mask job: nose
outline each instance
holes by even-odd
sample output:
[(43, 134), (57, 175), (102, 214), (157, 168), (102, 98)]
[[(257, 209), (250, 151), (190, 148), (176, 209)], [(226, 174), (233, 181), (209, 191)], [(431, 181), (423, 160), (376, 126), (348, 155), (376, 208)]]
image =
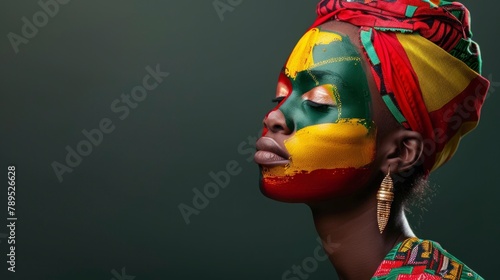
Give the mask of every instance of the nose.
[(263, 122), (264, 128), (269, 131), (273, 133), (291, 134), (292, 130), (287, 126), (285, 117), (282, 112), (278, 109), (271, 111), (265, 118)]

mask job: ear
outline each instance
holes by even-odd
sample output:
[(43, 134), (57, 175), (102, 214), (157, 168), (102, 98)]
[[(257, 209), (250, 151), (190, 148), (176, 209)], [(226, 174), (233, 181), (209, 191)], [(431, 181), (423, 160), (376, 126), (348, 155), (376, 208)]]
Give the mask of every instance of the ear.
[(398, 173), (410, 170), (420, 162), (423, 152), (423, 139), (420, 133), (410, 130), (402, 129), (394, 132), (386, 138), (381, 145), (382, 153), (382, 162), (381, 169), (386, 175), (388, 171), (390, 165), (391, 173)]

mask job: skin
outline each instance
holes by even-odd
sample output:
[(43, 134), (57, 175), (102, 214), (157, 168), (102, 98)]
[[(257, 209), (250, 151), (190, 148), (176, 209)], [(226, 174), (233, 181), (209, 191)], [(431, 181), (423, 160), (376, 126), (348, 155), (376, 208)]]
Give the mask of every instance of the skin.
[[(388, 110), (378, 92), (365, 55), (359, 43), (359, 28), (346, 23), (332, 21), (319, 26), (320, 31), (339, 35), (342, 40), (318, 39), (323, 44), (315, 45), (324, 55), (313, 53), (314, 62), (343, 57), (353, 57), (350, 61), (328, 63), (320, 67), (311, 67), (314, 63), (288, 61), (278, 84), (277, 97), (284, 97), (277, 106), (265, 117), (263, 137), (273, 138), (282, 149), (286, 149), (290, 155), (290, 164), (271, 167), (262, 167), (261, 190), (266, 195), (279, 201), (305, 203), (310, 207), (317, 231), (324, 242), (324, 248), (341, 279), (370, 279), (386, 255), (397, 243), (414, 236), (400, 205), (393, 205), (388, 225), (382, 235), (378, 229), (376, 215), (377, 207), (376, 194), (383, 178), (390, 170), (391, 174), (403, 173), (416, 165), (422, 154), (423, 142), (420, 133), (407, 130), (400, 126)], [(336, 77), (307, 78), (312, 70), (336, 72)], [(320, 112), (306, 104), (311, 99), (331, 106)], [(287, 180), (298, 174), (302, 175), (301, 180)], [(294, 51), (300, 50), (300, 42)], [(348, 155), (343, 157), (342, 152)]]
[(296, 132), (283, 142), (290, 155), (290, 163), (284, 166), (277, 166), (263, 169), (262, 188), (266, 195), (278, 200), (292, 202), (315, 201), (352, 192), (365, 183), (369, 170), (366, 166), (374, 160), (376, 135), (376, 127), (371, 118), (371, 102), (370, 91), (359, 52), (346, 34), (324, 30), (320, 27), (308, 31), (300, 40), (290, 56), (280, 76), (277, 95), (280, 105), (268, 115), (269, 119), (280, 113), (284, 116), (287, 128)]

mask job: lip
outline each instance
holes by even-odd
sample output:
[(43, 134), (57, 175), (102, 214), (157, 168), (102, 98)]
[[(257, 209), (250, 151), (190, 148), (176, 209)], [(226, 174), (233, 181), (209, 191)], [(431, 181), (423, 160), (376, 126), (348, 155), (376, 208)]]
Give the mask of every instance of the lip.
[(268, 137), (261, 137), (256, 143), (256, 147), (257, 151), (254, 156), (254, 161), (258, 164), (270, 167), (275, 166), (284, 165), (289, 163), (289, 155), (287, 151), (281, 148), (277, 142), (273, 139)]

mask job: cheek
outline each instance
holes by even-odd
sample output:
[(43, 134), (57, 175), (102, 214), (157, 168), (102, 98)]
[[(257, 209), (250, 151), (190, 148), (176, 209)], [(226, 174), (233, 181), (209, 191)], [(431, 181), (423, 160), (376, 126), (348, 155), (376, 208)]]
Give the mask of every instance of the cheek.
[(301, 202), (346, 194), (357, 190), (366, 184), (370, 171), (366, 166), (373, 162), (375, 156), (376, 130), (375, 126), (367, 127), (362, 124), (362, 120), (356, 119), (349, 119), (333, 124), (323, 124), (307, 127), (298, 131), (294, 136), (286, 141), (285, 145), (291, 156), (288, 166), (280, 166), (263, 169), (262, 191), (268, 196), (278, 200), (292, 202)]
[(291, 156), (291, 165), (294, 167), (288, 172), (310, 172), (320, 169), (359, 168), (368, 164), (372, 161), (374, 156), (376, 131), (373, 127), (369, 128), (365, 127), (359, 119), (350, 119), (346, 120), (341, 120), (337, 123), (331, 124), (323, 124), (310, 126), (298, 131), (294, 136), (284, 143)]

